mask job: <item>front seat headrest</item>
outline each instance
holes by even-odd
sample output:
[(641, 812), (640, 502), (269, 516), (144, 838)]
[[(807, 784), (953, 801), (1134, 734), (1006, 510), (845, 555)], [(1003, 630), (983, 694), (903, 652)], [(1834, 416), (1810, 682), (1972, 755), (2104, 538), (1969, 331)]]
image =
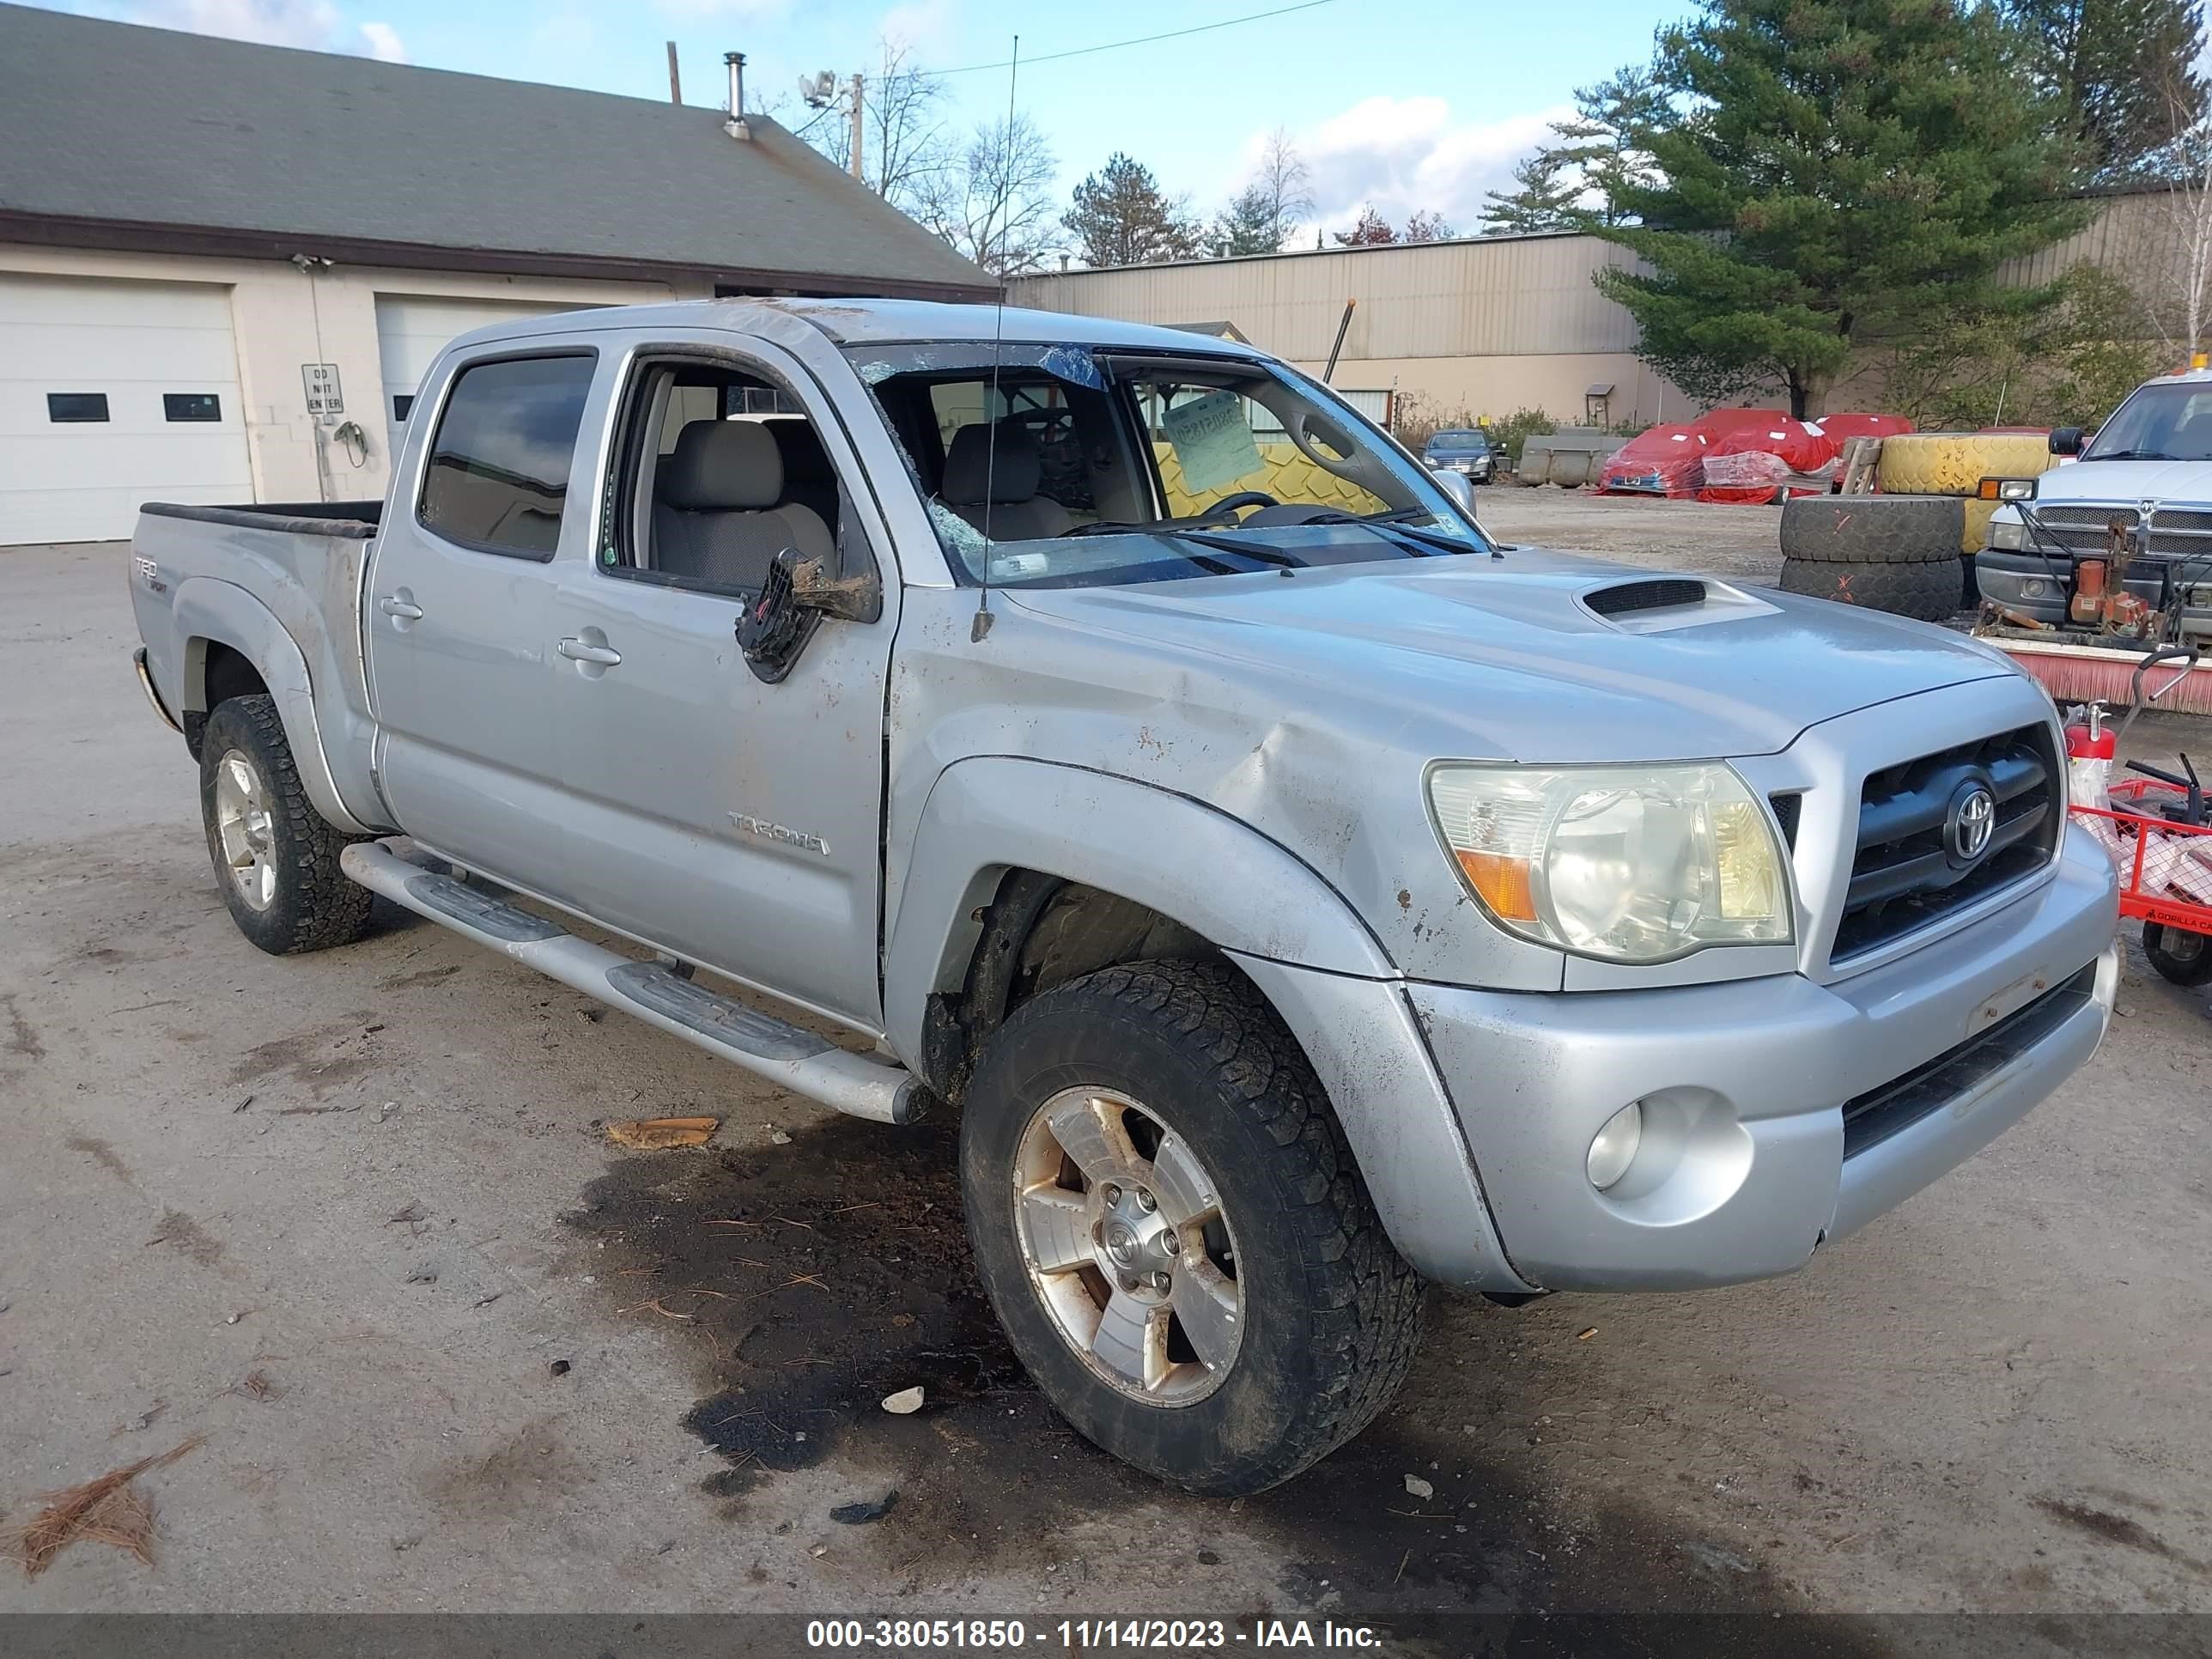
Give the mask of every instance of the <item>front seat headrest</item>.
[(1000, 422), (988, 425), (971, 424), (957, 430), (947, 453), (940, 495), (949, 505), (975, 507), (990, 503), (1010, 504), (1028, 501), (1036, 495), (1042, 477), (1041, 449), (1028, 428)]
[(691, 422), (682, 428), (673, 452), (662, 464), (658, 490), (659, 498), (669, 507), (694, 511), (767, 509), (776, 506), (782, 496), (784, 469), (780, 449), (771, 434), (758, 422), (738, 419)]

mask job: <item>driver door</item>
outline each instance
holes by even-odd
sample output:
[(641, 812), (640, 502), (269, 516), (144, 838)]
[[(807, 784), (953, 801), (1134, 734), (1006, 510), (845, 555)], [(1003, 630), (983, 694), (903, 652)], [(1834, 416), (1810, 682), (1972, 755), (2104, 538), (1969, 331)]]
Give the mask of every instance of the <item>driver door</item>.
[[(643, 340), (629, 354), (594, 556), (566, 565), (547, 605), (556, 632), (578, 654), (558, 664), (554, 722), (561, 732), (568, 811), (569, 884), (588, 914), (641, 940), (862, 1027), (880, 1024), (878, 953), (884, 693), (898, 591), (887, 581), (876, 621), (819, 620), (780, 683), (764, 683), (739, 651), (734, 628), (755, 587), (734, 580), (750, 568), (743, 557), (699, 566), (671, 555), (679, 534), (756, 549), (811, 538), (801, 512), (822, 520), (842, 574), (878, 571), (873, 549), (890, 544), (866, 493), (843, 487), (858, 471), (846, 434), (798, 367), (765, 342), (733, 353), (720, 336)], [(740, 455), (760, 476), (690, 475), (678, 489), (672, 467), (684, 428), (703, 421), (755, 423), (744, 444), (685, 446)], [(720, 375), (744, 382), (719, 387), (672, 384)], [(766, 456), (792, 456), (771, 482)]]

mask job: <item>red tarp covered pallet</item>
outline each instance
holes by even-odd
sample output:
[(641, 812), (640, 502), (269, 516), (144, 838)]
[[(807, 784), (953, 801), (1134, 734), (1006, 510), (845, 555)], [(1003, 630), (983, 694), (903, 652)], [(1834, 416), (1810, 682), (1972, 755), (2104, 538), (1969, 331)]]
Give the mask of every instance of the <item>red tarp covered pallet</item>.
[(1600, 494), (1656, 495), (1680, 500), (1694, 496), (1703, 481), (1703, 458), (1709, 441), (1708, 435), (1692, 425), (1656, 425), (1629, 441), (1608, 459), (1601, 478)]

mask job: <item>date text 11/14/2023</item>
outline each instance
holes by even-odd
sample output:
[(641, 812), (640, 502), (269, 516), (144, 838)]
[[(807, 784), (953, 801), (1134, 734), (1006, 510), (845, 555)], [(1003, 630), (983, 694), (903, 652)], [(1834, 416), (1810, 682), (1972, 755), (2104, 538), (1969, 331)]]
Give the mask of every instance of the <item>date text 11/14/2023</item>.
[(1025, 1650), (1082, 1651), (1115, 1649), (1176, 1652), (1203, 1649), (1322, 1649), (1376, 1650), (1383, 1647), (1383, 1635), (1370, 1626), (1303, 1620), (1258, 1620), (1240, 1625), (1219, 1620), (1084, 1619), (1030, 1624), (1021, 1620), (899, 1619), (809, 1620), (806, 1629), (806, 1645), (814, 1650), (951, 1651), (989, 1654)]

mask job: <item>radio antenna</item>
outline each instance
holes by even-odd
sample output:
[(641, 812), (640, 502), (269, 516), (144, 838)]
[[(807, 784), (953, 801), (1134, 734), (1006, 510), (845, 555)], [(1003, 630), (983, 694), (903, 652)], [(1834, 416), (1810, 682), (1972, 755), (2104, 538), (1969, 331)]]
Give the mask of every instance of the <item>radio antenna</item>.
[(1011, 230), (1011, 185), (1019, 37), (1016, 34), (1010, 56), (1007, 116), (1000, 153), (1000, 175), (997, 184), (1000, 192), (1000, 264), (995, 307), (990, 382), (983, 412), (987, 428), (986, 486), (982, 531), (984, 544), (978, 609), (971, 623), (971, 642), (980, 642), (989, 635), (994, 619), (989, 607), (995, 460), (999, 442), (999, 422), (991, 413), (999, 401), (1007, 260)]

